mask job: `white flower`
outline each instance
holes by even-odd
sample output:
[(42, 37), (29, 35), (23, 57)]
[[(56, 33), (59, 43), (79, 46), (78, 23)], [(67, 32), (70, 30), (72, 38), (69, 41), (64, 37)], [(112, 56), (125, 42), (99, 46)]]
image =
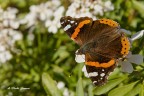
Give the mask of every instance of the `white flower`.
[(0, 45), (0, 52), (2, 52), (6, 50), (6, 48), (4, 46)]
[(100, 14), (102, 17), (103, 13), (103, 10), (102, 12), (103, 8), (101, 5), (95, 5), (94, 8), (95, 12), (94, 10), (95, 14)]
[[(131, 63), (137, 64), (138, 65), (142, 63), (143, 63), (143, 59), (144, 57), (142, 55), (136, 54), (132, 54), (130, 51), (129, 53), (125, 58), (124, 60), (120, 60), (118, 63), (122, 66), (122, 71), (125, 72), (132, 73), (133, 71), (133, 67)], [(131, 42), (135, 42), (133, 41), (140, 38), (143, 36), (144, 36), (144, 30), (142, 30), (133, 35), (130, 39)]]
[(6, 10), (4, 10), (0, 8), (0, 22), (1, 20), (0, 25), (0, 64), (4, 63), (11, 59), (13, 57), (10, 51), (14, 52), (13, 50), (17, 49), (13, 46), (15, 46), (15, 42), (22, 39), (23, 36), (22, 35), (18, 29), (21, 23), (20, 22), (17, 18), (17, 15), (15, 15), (19, 12), (18, 11), (16, 8), (12, 8), (11, 7), (7, 8)]
[(49, 32), (56, 33), (57, 31), (57, 27), (53, 25), (49, 27), (48, 30)]
[(12, 21), (10, 21), (9, 24), (13, 29), (18, 29), (20, 25), (20, 22)]
[(120, 64), (122, 68), (122, 71), (125, 72), (132, 73), (133, 71), (133, 67), (131, 63), (137, 64), (138, 65), (142, 63), (143, 61), (143, 56), (138, 54), (131, 55), (133, 54), (130, 52), (129, 53), (127, 56), (126, 58), (125, 56), (125, 60), (121, 61), (123, 60), (121, 60), (117, 63)]
[(104, 3), (104, 8), (105, 6), (104, 11), (109, 11), (114, 10), (114, 6), (112, 5), (111, 1), (107, 1), (105, 2)]
[(21, 19), (21, 23), (26, 24), (27, 24), (27, 27), (31, 27), (36, 25), (38, 21), (39, 22), (40, 21), (45, 24), (45, 27), (48, 28), (48, 32), (56, 33), (58, 30), (59, 27), (60, 29), (60, 23), (59, 21), (62, 16), (63, 16), (64, 8), (64, 7), (59, 5), (62, 3), (58, 0), (52, 0), (50, 1), (45, 2), (47, 3), (42, 3), (38, 5), (33, 5), (30, 7), (30, 11), (25, 17), (22, 21)]
[(65, 83), (61, 81), (57, 83), (57, 85), (58, 89), (61, 89), (65, 87)]
[(64, 7), (62, 6), (60, 6), (54, 13), (54, 15), (53, 13), (54, 19), (52, 20), (48, 19), (45, 23), (45, 26), (48, 27), (48, 31), (54, 33), (55, 33), (59, 30), (57, 29), (60, 28), (60, 22), (59, 21), (62, 16), (64, 11)]
[(35, 37), (35, 35), (31, 32), (30, 31), (27, 37), (27, 38), (29, 41), (33, 41)]
[(18, 29), (20, 25), (20, 23), (18, 19), (16, 17), (17, 12), (18, 14), (18, 10), (15, 8), (13, 8), (9, 7), (9, 9), (8, 7), (6, 11), (2, 11), (4, 10), (0, 8), (1, 12), (0, 13), (0, 18), (2, 22), (2, 27), (9, 27), (13, 29)]
[(4, 63), (12, 58), (12, 56), (10, 52), (8, 51), (2, 51), (4, 52), (0, 52), (0, 63)]
[(58, 89), (62, 90), (63, 92), (63, 96), (69, 96), (69, 92), (67, 88), (65, 88), (65, 83), (61, 81), (60, 80), (57, 84)]
[(65, 88), (63, 94), (63, 96), (70, 96), (69, 93), (69, 92), (67, 88)]
[(82, 17), (86, 16), (90, 17), (94, 19), (98, 19), (96, 17), (96, 15), (103, 15), (105, 11), (106, 12), (109, 11), (114, 10), (114, 8), (112, 4), (109, 0), (105, 2), (104, 2), (101, 0), (92, 0), (94, 1), (86, 0), (73, 0), (70, 6), (69, 6), (67, 11), (66, 12), (66, 16), (77, 17)]
[(138, 32), (131, 37), (131, 41), (133, 41), (142, 37), (143, 35), (144, 37), (144, 30), (142, 30)]

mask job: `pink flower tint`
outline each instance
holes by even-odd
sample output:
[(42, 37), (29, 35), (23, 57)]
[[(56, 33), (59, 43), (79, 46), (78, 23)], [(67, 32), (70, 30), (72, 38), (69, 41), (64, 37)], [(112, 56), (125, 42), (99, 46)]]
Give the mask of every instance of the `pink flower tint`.
[(127, 57), (126, 55), (126, 59), (123, 61), (121, 60), (117, 63), (120, 64), (123, 72), (133, 73), (131, 72), (133, 72), (133, 68), (132, 63), (139, 65), (140, 64), (143, 62), (143, 56), (138, 54), (132, 54), (131, 51), (128, 55)]
[[(143, 56), (138, 54), (132, 54), (130, 51), (129, 54), (124, 58), (126, 59), (122, 61), (121, 59), (118, 63), (122, 66), (121, 67), (123, 72), (125, 72), (132, 73), (133, 72), (133, 68), (132, 63), (137, 64), (138, 65), (143, 63)], [(131, 36), (130, 41), (132, 43), (137, 39), (141, 38), (141, 36), (142, 38), (144, 34), (144, 30), (142, 30), (140, 31), (135, 34)], [(129, 31), (125, 30), (123, 31), (126, 33)]]

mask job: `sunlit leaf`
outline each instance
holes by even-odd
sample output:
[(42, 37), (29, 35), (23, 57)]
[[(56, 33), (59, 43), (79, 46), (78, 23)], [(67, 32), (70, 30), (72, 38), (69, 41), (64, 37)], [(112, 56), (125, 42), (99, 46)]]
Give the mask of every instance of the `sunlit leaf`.
[(139, 96), (144, 96), (144, 83), (143, 81), (142, 87), (139, 93)]
[(110, 80), (107, 84), (103, 86), (97, 87), (94, 89), (94, 93), (95, 95), (99, 95), (103, 94), (107, 92), (116, 86), (124, 80), (127, 78), (125, 77), (121, 77), (113, 80)]
[(94, 86), (90, 85), (88, 87), (88, 96), (93, 96), (93, 87)]
[(139, 1), (133, 0), (132, 0), (133, 6), (141, 15), (143, 18), (144, 16), (143, 11), (144, 9), (144, 5), (143, 7), (144, 3)]
[(82, 78), (79, 78), (76, 89), (76, 96), (84, 96), (83, 84), (82, 83)]
[(108, 78), (109, 80), (114, 79), (119, 77), (120, 69), (119, 68), (115, 68), (115, 70), (111, 73), (110, 74)]
[(52, 79), (48, 73), (43, 73), (42, 76), (42, 83), (45, 90), (47, 94), (47, 95), (54, 96), (62, 96), (60, 92), (56, 86), (56, 84), (54, 80)]
[(127, 85), (122, 86), (114, 89), (108, 93), (108, 96), (124, 96), (134, 88), (134, 86), (137, 82), (138, 81), (131, 83)]
[(130, 92), (129, 92), (124, 96), (136, 96), (138, 93), (139, 95), (139, 93), (142, 89), (142, 84), (138, 84), (137, 86), (133, 88)]

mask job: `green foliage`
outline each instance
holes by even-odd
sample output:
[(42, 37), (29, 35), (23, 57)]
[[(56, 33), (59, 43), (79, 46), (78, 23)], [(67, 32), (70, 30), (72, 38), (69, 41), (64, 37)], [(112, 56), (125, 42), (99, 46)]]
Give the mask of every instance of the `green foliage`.
[(127, 85), (122, 86), (114, 89), (109, 92), (108, 96), (128, 96), (126, 94), (131, 90), (135, 87), (134, 86), (137, 82), (138, 81), (131, 83)]
[[(119, 84), (124, 80), (127, 78), (124, 76), (122, 77), (121, 75), (121, 77), (111, 80), (105, 85), (104, 86), (96, 87), (94, 90), (95, 95), (99, 95), (107, 93), (109, 91), (115, 87)], [(111, 96), (113, 96), (112, 94)]]
[(79, 78), (76, 89), (76, 96), (79, 96), (80, 93), (82, 96), (84, 96), (83, 84), (82, 83), (82, 78)]
[(42, 80), (43, 86), (47, 94), (47, 95), (54, 96), (62, 96), (60, 92), (56, 86), (56, 84), (54, 80), (52, 79), (48, 73), (43, 73), (42, 76)]
[[(94, 95), (102, 96), (103, 94), (106, 96), (134, 96), (138, 95), (140, 96), (144, 96), (144, 63), (138, 66), (134, 66), (135, 71), (130, 74), (123, 73), (117, 68), (112, 74), (109, 78), (108, 82), (105, 86), (97, 87), (93, 86), (91, 81), (86, 77), (84, 75), (82, 71), (81, 71), (83, 64), (77, 64), (74, 59), (75, 55), (75, 51), (79, 48), (63, 31), (64, 30), (59, 29), (57, 33), (55, 34), (47, 32), (47, 28), (44, 27), (42, 21), (35, 26), (33, 30), (30, 28), (24, 29), (25, 25), (21, 26), (19, 29), (22, 33), (24, 37), (21, 41), (17, 42), (15, 46), (17, 49), (22, 50), (20, 54), (13, 53), (13, 58), (6, 63), (0, 66), (0, 75), (1, 73), (0, 80), (0, 96), (5, 96), (12, 93), (15, 96), (47, 96), (45, 95), (52, 96), (63, 96), (64, 89), (58, 89), (56, 84), (60, 81), (64, 82), (65, 84), (64, 88), (68, 88), (70, 96), (82, 96), (86, 95), (91, 96), (96, 96)], [(143, 15), (144, 7), (144, 1), (128, 0), (112, 0), (115, 7), (114, 11), (109, 12), (104, 14), (105, 15), (99, 18), (109, 18), (115, 20), (120, 23), (121, 27), (131, 31), (133, 34), (140, 30), (144, 29), (144, 13)], [(22, 16), (29, 12), (29, 7), (34, 4), (39, 4), (46, 1), (46, 0), (0, 0), (0, 4), (3, 8), (10, 7), (17, 7), (20, 11), (19, 16)], [(144, 38), (141, 38), (133, 43), (132, 52), (137, 53), (144, 55)], [(32, 30), (34, 35), (34, 40), (29, 40), (28, 38), (30, 29)], [(26, 90), (13, 90), (12, 87), (16, 87), (21, 88), (19, 87), (31, 88)], [(62, 0), (63, 3), (66, 0)]]

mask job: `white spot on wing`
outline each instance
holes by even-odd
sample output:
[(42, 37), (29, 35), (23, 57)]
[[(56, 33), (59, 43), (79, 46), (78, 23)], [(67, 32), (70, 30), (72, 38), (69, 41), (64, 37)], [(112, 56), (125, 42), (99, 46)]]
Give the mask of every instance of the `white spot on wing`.
[(70, 21), (70, 23), (74, 23), (74, 21)]
[(105, 74), (106, 73), (101, 73), (100, 75), (102, 78)]
[(68, 25), (64, 27), (64, 31), (67, 31), (70, 27), (71, 29), (71, 25)]
[(97, 83), (97, 81), (93, 81), (93, 84)]
[(89, 72), (89, 77), (93, 77), (98, 76), (98, 73), (96, 72), (91, 72), (90, 74)]
[(61, 22), (62, 25), (64, 22)]
[(104, 69), (101, 70), (104, 71)]

